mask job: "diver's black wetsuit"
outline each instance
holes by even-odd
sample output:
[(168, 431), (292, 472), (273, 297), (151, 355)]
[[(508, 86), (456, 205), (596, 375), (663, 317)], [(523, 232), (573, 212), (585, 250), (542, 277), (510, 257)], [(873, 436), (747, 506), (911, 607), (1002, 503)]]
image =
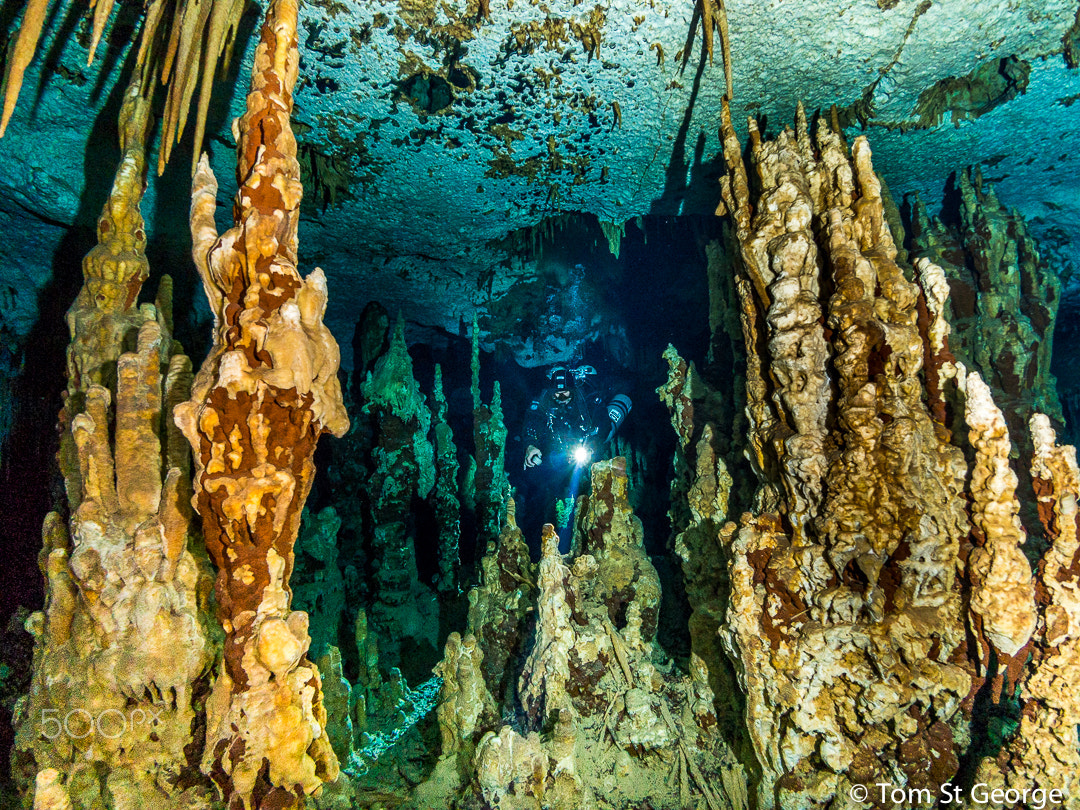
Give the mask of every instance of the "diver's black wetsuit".
[[(570, 399), (562, 403), (557, 397), (559, 386), (546, 388), (531, 404), (524, 423), (523, 445), (541, 450), (541, 462), (525, 470), (521, 502), (518, 506), (518, 521), (534, 554), (539, 547), (540, 527), (547, 522), (554, 524), (560, 536), (560, 549), (565, 552), (569, 550), (573, 500), (587, 488), (590, 463), (598, 459), (604, 445), (614, 434), (613, 423), (605, 406), (605, 397), (600, 390), (585, 385), (582, 380), (576, 379), (561, 389), (570, 392)], [(587, 457), (575, 459), (574, 452), (583, 446), (587, 452)]]
[(539, 448), (543, 454), (543, 463), (552, 465), (573, 463), (571, 455), (583, 442), (596, 444), (593, 450), (599, 450), (598, 444), (607, 437), (611, 425), (603, 406), (603, 398), (599, 392), (586, 393), (578, 385), (571, 389), (571, 399), (564, 404), (556, 400), (554, 389), (545, 389), (537, 400), (533, 401), (526, 416), (524, 430), (524, 443)]

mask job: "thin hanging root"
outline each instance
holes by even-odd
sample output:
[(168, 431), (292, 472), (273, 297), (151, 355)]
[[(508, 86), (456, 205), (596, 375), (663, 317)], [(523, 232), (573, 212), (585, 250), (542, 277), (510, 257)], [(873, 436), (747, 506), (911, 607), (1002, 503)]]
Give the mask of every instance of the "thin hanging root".
[(49, 0), (30, 0), (26, 9), (15, 45), (9, 56), (3, 86), (4, 100), (3, 113), (0, 119), (0, 138), (4, 134), (14, 109), (26, 70), (33, 56), (40, 37), (46, 15)]
[[(702, 21), (704, 36), (704, 45), (710, 64), (713, 64), (714, 44), (714, 28), (719, 29), (725, 78), (726, 96), (730, 101), (733, 97), (733, 83), (730, 38), (728, 21), (724, 0), (697, 0), (693, 19), (684, 52), (688, 59), (695, 24), (699, 16)], [(685, 59), (679, 60), (685, 63)]]
[(93, 62), (96, 50), (110, 16), (114, 4), (114, 0), (98, 0), (90, 5), (94, 8), (94, 15), (92, 37), (88, 55), (87, 64), (89, 67)]
[(726, 92), (728, 100), (733, 100), (733, 81), (732, 70), (731, 47), (727, 15), (724, 0), (717, 0), (718, 6), (716, 17), (720, 31), (723, 63), (726, 83)]

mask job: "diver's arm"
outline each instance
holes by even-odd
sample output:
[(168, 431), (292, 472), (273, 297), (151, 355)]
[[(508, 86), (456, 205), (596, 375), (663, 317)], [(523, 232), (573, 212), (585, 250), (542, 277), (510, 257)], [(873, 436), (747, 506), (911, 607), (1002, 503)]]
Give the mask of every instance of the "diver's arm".
[(541, 437), (542, 417), (540, 407), (541, 397), (533, 400), (526, 415), (524, 425), (524, 438), (526, 446), (523, 469), (533, 467), (542, 463), (542, 453), (538, 446), (542, 444)]
[(611, 441), (629, 413), (632, 407), (632, 403), (629, 397), (624, 394), (618, 394), (610, 399), (606, 407), (606, 414), (611, 426), (610, 431), (604, 441), (605, 444)]

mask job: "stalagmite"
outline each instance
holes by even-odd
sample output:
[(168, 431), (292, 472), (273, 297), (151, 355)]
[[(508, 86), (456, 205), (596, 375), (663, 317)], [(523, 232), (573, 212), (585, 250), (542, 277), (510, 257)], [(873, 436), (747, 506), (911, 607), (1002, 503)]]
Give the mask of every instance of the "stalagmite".
[(435, 670), (443, 679), (437, 715), (442, 736), (442, 757), (453, 756), (463, 749), (471, 750), (475, 743), (473, 738), (482, 718), (495, 715), (495, 704), (484, 682), (481, 666), (483, 654), (475, 636), (467, 635), (464, 639), (454, 631), (447, 639), (444, 659)]
[(417, 382), (404, 338), (404, 323), (399, 318), (388, 347), (360, 387), (364, 402), (361, 412), (371, 435), (369, 474), (363, 486), (370, 512), (368, 532), (374, 571), (369, 616), (380, 635), (380, 653), (389, 666), (400, 666), (400, 649), (407, 645), (428, 647), (437, 656), (438, 607), (433, 590), (419, 582), (416, 555), (416, 528), (408, 519), (416, 504), (429, 497), (436, 480), (435, 451), (428, 438), (433, 417)]
[[(919, 289), (905, 279), (884, 215), (882, 196), (865, 139), (857, 139), (850, 150), (828, 126), (820, 123), (814, 144), (800, 108), (796, 129), (764, 143), (751, 121), (751, 153), (760, 191), (754, 198), (726, 107), (722, 131), (729, 173), (722, 181), (724, 209), (733, 215), (741, 262), (737, 287), (742, 297), (752, 461), (762, 481), (755, 510), (719, 532), (730, 563), (730, 596), (721, 637), (735, 663), (746, 698), (746, 719), (762, 778), (757, 786), (758, 807), (817, 807), (845, 795), (849, 786), (883, 781), (934, 790), (954, 776), (962, 743), (952, 731), (961, 703), (972, 691), (974, 669), (963, 661), (965, 631), (960, 588), (960, 542), (969, 534), (963, 508), (964, 459), (935, 426), (922, 400), (923, 339), (918, 316)], [(770, 492), (785, 493), (772, 508)]]
[(309, 643), (306, 614), (290, 610), (289, 580), (301, 511), (314, 475), (312, 456), (321, 433), (340, 436), (349, 428), (337, 376), (339, 356), (336, 341), (322, 322), (327, 300), (326, 279), (318, 268), (304, 280), (296, 270), (297, 230), (302, 189), (290, 121), (292, 89), (297, 77), (297, 7), (294, 0), (274, 0), (267, 11), (256, 53), (246, 115), (237, 123), (239, 190), (234, 211), (235, 227), (218, 237), (214, 220), (217, 184), (204, 155), (193, 182), (191, 222), (194, 258), (215, 316), (214, 345), (195, 380), (190, 401), (176, 407), (176, 420), (193, 448), (196, 466), (194, 503), (202, 519), (207, 547), (219, 570), (216, 585), (220, 617), (226, 632), (224, 665), (208, 698), (206, 743), (202, 767), (219, 785), (230, 808), (296, 806), (338, 775), (338, 765), (326, 734), (319, 673), (305, 656)]
[[(1016, 656), (1029, 640), (1036, 624), (1034, 583), (1030, 566), (1021, 548), (1027, 537), (1019, 519), (1019, 503), (1016, 497), (1017, 477), (1008, 464), (1011, 444), (1003, 415), (994, 402), (988, 387), (975, 371), (966, 375), (966, 421), (971, 428), (970, 437), (976, 452), (975, 465), (971, 478), (973, 520), (984, 541), (969, 554), (968, 565), (972, 587), (970, 599), (971, 610), (976, 616), (975, 626), (1005, 659)], [(988, 651), (981, 651), (984, 664), (988, 662)]]
[(567, 600), (566, 588), (569, 570), (561, 560), (558, 549), (559, 539), (551, 524), (544, 524), (541, 542), (541, 558), (538, 569), (538, 593), (536, 643), (524, 667), (518, 688), (523, 708), (533, 728), (541, 729), (550, 715), (570, 705), (565, 690), (568, 678), (568, 654), (576, 639), (569, 621), (571, 612)]
[[(448, 642), (446, 657), (438, 669), (448, 681), (439, 712), (444, 754), (432, 778), (417, 790), (430, 807), (452, 806), (456, 797), (480, 796), (493, 807), (564, 809), (640, 806), (669, 807), (691, 806), (691, 796), (713, 809), (723, 807), (717, 788), (722, 785), (730, 808), (743, 809), (747, 778), (716, 729), (713, 693), (699, 665), (689, 677), (678, 670), (656, 644), (660, 581), (644, 550), (641, 524), (629, 506), (625, 458), (594, 463), (591, 469), (591, 494), (584, 498), (576, 529), (581, 553), (569, 559), (559, 554), (559, 539), (550, 524), (543, 528), (543, 555), (532, 588), (526, 550), (512, 521), (512, 503), (502, 538), (483, 559), (484, 585), (471, 593), (470, 632), (477, 632), (478, 646), (471, 651), (468, 636)], [(508, 653), (525, 627), (521, 620), (532, 610), (537, 617), (527, 661)], [(509, 726), (501, 719), (514, 714), (524, 717), (524, 727)], [(488, 691), (503, 716), (483, 708)], [(477, 662), (485, 672), (483, 684), (475, 677)], [(504, 688), (513, 679), (518, 690)]]
[(16, 778), (27, 791), (36, 778), (35, 806), (46, 808), (99, 807), (105, 792), (118, 801), (182, 805), (209, 799), (209, 786), (190, 766), (187, 755), (192, 725), (201, 722), (200, 693), (218, 652), (209, 606), (212, 577), (207, 559), (193, 539), (188, 452), (182, 436), (168, 425), (174, 405), (188, 396), (191, 363), (171, 336), (171, 282), (164, 276), (156, 305), (135, 303), (149, 271), (141, 212), (149, 107), (134, 82), (125, 95), (120, 117), (122, 159), (98, 225), (98, 243), (83, 260), (84, 286), (69, 311), (68, 388), (63, 411), (60, 461), (71, 513), (66, 524), (58, 511), (46, 517), (40, 567), (48, 585), (45, 611), (32, 614), (26, 625), (36, 638), (33, 681), (16, 714)]
[(483, 403), (480, 387), (480, 367), (479, 330), (474, 316), (473, 328), (472, 359), (473, 432), (475, 452), (473, 478), (473, 501), (477, 517), (478, 529), (478, 543), (483, 546), (499, 535), (504, 518), (509, 486), (505, 470), (505, 449), (507, 429), (504, 423), (501, 402), (501, 390), (498, 381), (494, 382), (491, 404)]
[(506, 522), (498, 538), (489, 542), (479, 565), (479, 584), (471, 589), (468, 595), (468, 632), (478, 639), (482, 652), (482, 671), (491, 694), (500, 700), (511, 679), (505, 667), (521, 648), (524, 623), (535, 595), (535, 566), (530, 561), (528, 548), (516, 523), (516, 505), (512, 498), (508, 503)]
[(1022, 455), (1021, 480), (1024, 484), (1031, 452), (1027, 422), (1035, 411), (1044, 413), (1061, 425), (1063, 415), (1050, 365), (1057, 311), (1061, 298), (1061, 279), (1040, 253), (1023, 217), (1003, 206), (977, 167), (957, 172), (959, 224), (950, 228), (937, 219), (931, 219), (919, 198), (911, 199), (913, 256), (917, 267), (926, 260), (940, 267), (949, 292), (946, 315), (952, 327), (951, 351), (971, 370), (977, 371), (992, 391), (995, 402), (1005, 416), (1014, 445), (1013, 453)]
[(443, 389), (441, 367), (436, 365), (433, 420), (436, 480), (431, 495), (438, 528), (439, 577), (438, 587), (442, 592), (455, 593), (459, 591), (461, 516), (461, 506), (458, 489), (459, 465), (453, 431), (447, 420), (448, 406)]
[(1080, 679), (1080, 521), (1077, 504), (1080, 493), (1080, 475), (1073, 446), (1059, 446), (1048, 416), (1036, 413), (1029, 422), (1034, 454), (1032, 469), (1040, 516), (1050, 546), (1039, 567), (1038, 607), (1040, 615), (1031, 657), (1020, 692), (1021, 708), (1019, 729), (996, 758), (981, 761), (977, 778), (992, 786), (1020, 790), (1060, 791), (1061, 806), (1073, 810), (1080, 807), (1080, 750), (1076, 744), (1080, 728), (1080, 692), (1075, 688)]
[(729, 661), (721, 647), (718, 631), (725, 622), (729, 560), (719, 532), (728, 517), (729, 498), (734, 482), (720, 450), (720, 430), (710, 405), (716, 397), (693, 364), (685, 362), (670, 345), (664, 354), (669, 366), (668, 381), (657, 391), (668, 408), (678, 440), (674, 463), (675, 473), (671, 486), (669, 516), (671, 520), (674, 550), (681, 563), (687, 598), (692, 612), (688, 621), (694, 674), (710, 692), (710, 705), (698, 704), (697, 713), (712, 712), (712, 722), (721, 721), (721, 732), (730, 736), (737, 751), (745, 746), (745, 726), (741, 713), (739, 689)]

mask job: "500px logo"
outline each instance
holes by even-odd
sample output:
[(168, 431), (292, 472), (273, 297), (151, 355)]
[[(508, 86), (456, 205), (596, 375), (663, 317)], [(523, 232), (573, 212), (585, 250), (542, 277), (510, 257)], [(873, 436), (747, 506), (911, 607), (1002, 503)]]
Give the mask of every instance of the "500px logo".
[(80, 739), (96, 734), (107, 739), (117, 739), (129, 729), (139, 725), (157, 723), (160, 715), (151, 708), (135, 708), (126, 713), (118, 709), (106, 709), (95, 714), (85, 709), (74, 708), (61, 715), (59, 709), (42, 709), (39, 724), (43, 735), (48, 739), (52, 740), (64, 735), (73, 739)]

